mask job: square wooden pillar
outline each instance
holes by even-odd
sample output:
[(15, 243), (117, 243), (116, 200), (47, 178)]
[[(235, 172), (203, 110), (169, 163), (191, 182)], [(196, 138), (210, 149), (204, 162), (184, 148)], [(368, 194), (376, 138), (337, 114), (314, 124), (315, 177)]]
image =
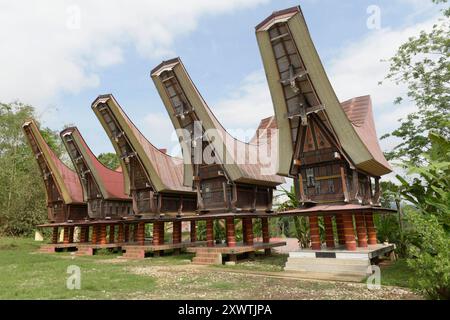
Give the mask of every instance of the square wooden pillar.
[(345, 239), (345, 244), (346, 250), (352, 251), (356, 251), (357, 246), (356, 248), (355, 234), (353, 224), (353, 217), (351, 213), (346, 213), (348, 214), (343, 214), (344, 233)]
[(253, 224), (252, 218), (243, 218), (243, 234), (244, 244), (247, 245), (252, 246), (254, 243)]
[(364, 215), (363, 213), (359, 213), (355, 215), (356, 228), (357, 232), (358, 243), (358, 247), (366, 248), (368, 245), (366, 229)]
[(316, 215), (309, 216), (310, 233), (311, 243), (312, 250), (321, 250), (321, 244), (319, 226), (318, 221), (318, 217), (317, 215)]
[(197, 234), (196, 225), (196, 221), (191, 221), (190, 224), (190, 240), (193, 244), (194, 243), (197, 241)]
[(332, 249), (336, 248), (335, 247), (335, 243), (333, 227), (332, 216), (325, 216), (324, 218), (325, 230), (326, 238), (326, 242), (327, 248)]
[(165, 240), (165, 222), (160, 222), (159, 229), (160, 227), (159, 236), (159, 242), (162, 246), (164, 244)]
[(51, 242), (52, 244), (56, 244), (58, 241), (58, 229), (60, 228), (56, 227), (53, 227), (52, 236)]
[(109, 243), (114, 243), (115, 241), (115, 225), (110, 225), (109, 228)]
[(373, 213), (366, 213), (365, 216), (365, 223), (367, 231), (368, 237), (368, 244), (371, 245), (376, 245), (377, 243), (377, 234), (376, 229), (374, 223), (373, 217)]
[(229, 217), (227, 218), (226, 219), (226, 226), (227, 246), (229, 247), (236, 247), (235, 228), (235, 222), (233, 217)]
[(345, 245), (345, 238), (344, 229), (343, 218), (341, 214), (340, 214), (336, 216), (336, 222), (338, 238), (339, 245)]
[(207, 219), (206, 222), (206, 230), (207, 246), (210, 247), (214, 247), (214, 223), (213, 219)]
[[(262, 218), (261, 219), (262, 233), (263, 243), (266, 244), (270, 243), (270, 236), (268, 218), (266, 217), (264, 217)], [(266, 255), (270, 255), (271, 253), (271, 249), (269, 248), (265, 248), (265, 253)]]
[(64, 227), (63, 230), (63, 242), (64, 244), (68, 244), (70, 242), (69, 237), (69, 227)]

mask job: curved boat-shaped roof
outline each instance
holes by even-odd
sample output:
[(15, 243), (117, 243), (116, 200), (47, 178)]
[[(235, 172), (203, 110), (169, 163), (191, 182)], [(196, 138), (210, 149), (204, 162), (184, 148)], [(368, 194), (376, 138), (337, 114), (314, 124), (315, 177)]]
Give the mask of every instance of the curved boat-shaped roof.
[[(380, 176), (391, 172), (391, 167), (383, 156), (378, 144), (373, 121), (373, 116), (371, 110), (367, 109), (363, 115), (357, 107), (354, 113), (347, 103), (350, 118), (362, 117), (352, 123), (338, 100), (325, 71), (310, 35), (300, 7), (295, 7), (275, 12), (256, 27), (256, 34), (273, 102), (279, 130), (279, 153), (284, 156), (279, 164), (278, 173), (282, 175), (289, 175), (293, 152), (293, 145), (285, 142), (292, 140), (296, 130), (290, 123), (292, 113), (298, 105), (293, 98), (299, 91), (305, 96), (303, 103), (307, 105), (311, 112), (318, 112), (326, 119), (346, 154), (355, 167), (374, 176)], [(294, 94), (289, 89), (289, 85), (295, 88)], [(364, 126), (357, 126), (364, 119)], [(369, 131), (358, 129), (363, 127)], [(358, 100), (353, 104), (359, 104)]]
[(120, 135), (124, 135), (133, 151), (139, 158), (141, 165), (145, 170), (148, 178), (156, 192), (189, 193), (194, 193), (191, 187), (187, 187), (183, 185), (183, 163), (182, 159), (171, 157), (154, 146), (149, 142), (128, 117), (111, 93), (109, 94), (100, 96), (93, 102), (92, 107), (96, 115), (110, 139), (117, 153), (120, 157), (122, 169), (125, 179), (125, 191), (130, 194), (130, 178), (124, 159), (127, 155), (123, 153), (116, 139)]
[[(174, 126), (177, 130), (182, 129), (181, 124), (175, 113), (178, 107), (177, 103), (185, 104), (202, 124), (204, 130), (208, 136), (208, 131), (216, 131), (219, 133), (214, 135), (214, 139), (208, 137), (210, 143), (213, 145), (215, 151), (220, 150), (224, 152), (215, 152), (227, 174), (230, 179), (236, 182), (274, 186), (284, 183), (284, 179), (275, 174), (275, 170), (271, 168), (271, 164), (266, 166), (256, 161), (258, 163), (251, 163), (250, 159), (259, 159), (260, 147), (262, 151), (263, 144), (256, 145), (242, 142), (236, 139), (229, 134), (217, 119), (199, 92), (186, 70), (180, 58), (176, 58), (164, 62), (151, 71), (151, 76), (159, 93)], [(185, 185), (192, 185), (193, 177), (193, 170), (190, 155), (186, 150), (190, 150), (190, 146), (186, 145), (190, 142), (185, 139), (181, 142), (185, 164), (185, 174), (184, 179)], [(171, 88), (166, 87), (167, 83)], [(173, 89), (175, 92), (168, 92)], [(167, 81), (175, 81), (170, 83)], [(176, 90), (173, 86), (177, 86)]]
[[(86, 168), (91, 174), (101, 194), (103, 199), (126, 200), (132, 200), (124, 191), (124, 180), (123, 173), (110, 169), (101, 163), (88, 146), (79, 131), (76, 127), (71, 127), (64, 130), (60, 134), (62, 139), (74, 164), (74, 165), (81, 180), (84, 174), (78, 164), (81, 162), (84, 164), (83, 168)], [(87, 189), (86, 191), (83, 183), (84, 199), (87, 200)]]
[[(82, 187), (79, 179), (77, 173), (64, 164), (56, 155), (43, 138), (36, 123), (32, 118), (23, 124), (22, 127), (29, 143), (37, 159), (43, 176), (52, 175), (55, 184), (65, 204), (80, 204), (84, 203), (83, 196)], [(38, 161), (39, 157), (42, 157), (44, 161)]]

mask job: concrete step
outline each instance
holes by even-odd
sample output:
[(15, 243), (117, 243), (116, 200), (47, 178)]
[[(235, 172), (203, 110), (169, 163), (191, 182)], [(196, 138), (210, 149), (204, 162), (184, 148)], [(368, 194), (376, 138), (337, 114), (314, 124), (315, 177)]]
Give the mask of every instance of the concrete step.
[(193, 264), (207, 264), (211, 265), (216, 264), (222, 264), (222, 256), (220, 253), (202, 252), (197, 252), (196, 256), (192, 259)]
[(324, 258), (305, 258), (289, 257), (287, 261), (289, 263), (299, 263), (313, 265), (340, 265), (363, 266), (368, 266), (371, 264), (370, 263), (369, 259), (346, 259)]
[(306, 272), (286, 270), (285, 273), (294, 277), (302, 278), (307, 279), (312, 279), (337, 281), (360, 282), (364, 280), (367, 276), (357, 273), (338, 273), (316, 272)]
[(321, 272), (330, 273), (355, 273), (365, 275), (367, 271), (367, 267), (365, 266), (333, 265), (318, 265), (296, 264), (291, 264), (287, 263), (284, 270), (288, 271), (313, 272), (317, 273)]

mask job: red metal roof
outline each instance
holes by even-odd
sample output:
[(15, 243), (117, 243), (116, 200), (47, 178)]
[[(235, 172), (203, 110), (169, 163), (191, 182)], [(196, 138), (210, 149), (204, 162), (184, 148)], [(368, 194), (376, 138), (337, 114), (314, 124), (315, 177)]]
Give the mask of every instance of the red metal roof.
[(392, 171), (392, 168), (386, 159), (380, 147), (376, 131), (373, 114), (372, 103), (370, 95), (363, 96), (354, 98), (341, 103), (341, 105), (352, 125), (363, 142), (376, 161)]
[[(32, 144), (34, 142), (44, 158), (48, 168), (51, 172), (53, 166), (59, 172), (53, 173), (55, 179), (54, 180), (63, 198), (63, 201), (68, 202), (64, 195), (64, 189), (66, 189), (71, 200), (69, 203), (84, 203), (81, 184), (78, 177), (77, 173), (64, 164), (45, 141), (37, 126), (36, 122), (33, 120), (26, 121), (23, 126), (24, 130), (29, 127), (30, 131), (25, 131), (28, 141)], [(60, 176), (61, 180), (57, 177)], [(37, 150), (33, 150), (35, 153)]]
[(91, 150), (87, 144), (79, 131), (76, 127), (71, 127), (73, 128), (68, 128), (62, 131), (60, 135), (64, 135), (66, 133), (71, 133), (73, 137), (77, 137), (74, 141), (78, 148), (83, 150), (82, 151), (89, 157), (89, 161), (86, 162), (90, 170), (97, 172), (93, 176), (98, 178), (97, 184), (103, 186), (107, 194), (102, 196), (106, 199), (131, 199), (124, 191), (124, 178), (123, 173), (110, 169), (101, 163)]

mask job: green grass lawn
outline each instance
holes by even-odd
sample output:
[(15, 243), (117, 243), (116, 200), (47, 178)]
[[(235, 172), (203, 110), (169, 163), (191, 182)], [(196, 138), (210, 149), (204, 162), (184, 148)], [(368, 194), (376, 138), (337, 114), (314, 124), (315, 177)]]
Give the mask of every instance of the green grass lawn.
[(409, 289), (411, 286), (410, 280), (414, 277), (414, 273), (411, 269), (407, 264), (405, 259), (400, 259), (391, 265), (381, 267), (381, 285), (404, 287)]

